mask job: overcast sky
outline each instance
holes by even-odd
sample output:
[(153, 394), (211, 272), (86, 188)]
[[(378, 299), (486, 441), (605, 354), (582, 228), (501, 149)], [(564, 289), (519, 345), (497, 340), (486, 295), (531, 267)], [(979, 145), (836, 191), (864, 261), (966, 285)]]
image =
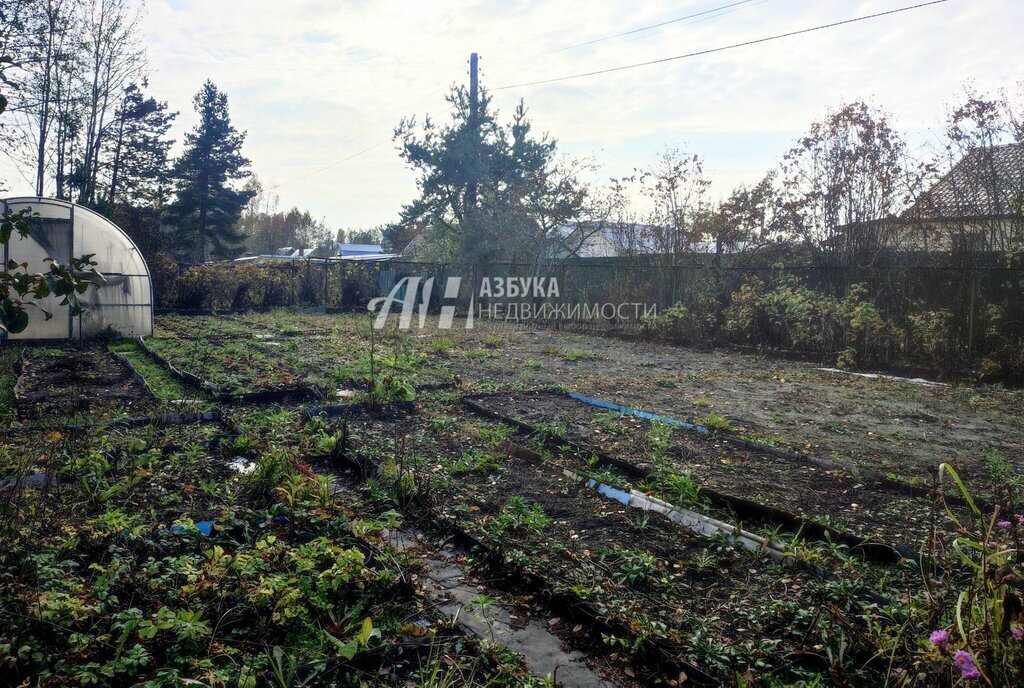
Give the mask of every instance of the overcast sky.
[[(245, 148), (255, 171), (269, 186), (277, 183), (282, 205), (306, 208), (333, 227), (364, 227), (393, 221), (415, 193), (414, 175), (401, 161), (389, 134), (403, 115), (444, 112), (447, 87), (468, 78), (468, 53), (480, 53), (483, 85), (490, 88), (672, 56), (915, 4), (913, 0), (756, 0), (695, 19), (581, 47), (567, 47), (729, 4), (731, 0), (661, 0), (641, 2), (602, 0), (506, 0), (489, 2), (296, 0), (148, 0), (144, 29), (152, 68), (151, 93), (181, 111), (175, 137), (196, 123), (190, 99), (206, 77), (227, 93), (235, 126), (248, 132)], [(1024, 78), (1023, 2), (1019, 0), (951, 0), (946, 3), (868, 21), (705, 56), (558, 83), (492, 91), (503, 117), (523, 97), (537, 129), (551, 133), (568, 154), (590, 156), (601, 165), (598, 179), (625, 175), (651, 161), (664, 146), (681, 146), (704, 157), (718, 198), (737, 184), (756, 182), (810, 123), (844, 101), (863, 97), (889, 111), (915, 145), (927, 139), (926, 130), (939, 128), (947, 109), (968, 80), (981, 90), (1010, 87)], [(378, 143), (377, 147), (346, 162), (341, 160)]]

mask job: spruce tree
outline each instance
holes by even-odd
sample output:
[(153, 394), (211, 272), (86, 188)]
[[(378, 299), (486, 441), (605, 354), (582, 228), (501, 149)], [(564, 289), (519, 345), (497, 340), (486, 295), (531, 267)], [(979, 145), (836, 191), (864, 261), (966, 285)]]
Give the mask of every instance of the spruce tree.
[(240, 153), (246, 134), (235, 130), (230, 121), (226, 96), (209, 79), (194, 98), (194, 105), (201, 118), (200, 123), (185, 138), (185, 150), (175, 164), (172, 173), (176, 186), (176, 198), (172, 206), (171, 215), (177, 228), (176, 237), (179, 250), (198, 262), (204, 262), (210, 253), (217, 258), (232, 258), (240, 252), (244, 237), (238, 226), (241, 213), (253, 194), (252, 190), (236, 189), (234, 184), (250, 176), (249, 160)]

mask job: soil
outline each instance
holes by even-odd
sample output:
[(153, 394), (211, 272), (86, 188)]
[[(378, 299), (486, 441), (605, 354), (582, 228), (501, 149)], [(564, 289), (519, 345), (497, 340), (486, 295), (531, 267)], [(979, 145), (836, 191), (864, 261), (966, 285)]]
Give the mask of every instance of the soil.
[[(720, 350), (705, 350), (480, 321), (467, 332), (458, 321), (450, 331), (426, 330), (416, 335), (428, 342), (440, 337), (456, 340), (456, 351), (438, 361), (480, 390), (559, 387), (590, 396), (682, 420), (698, 420), (710, 412), (729, 418), (736, 432), (773, 438), (780, 446), (926, 483), (941, 462), (951, 462), (974, 489), (988, 479), (984, 454), (994, 448), (1024, 477), (1024, 391), (992, 386), (953, 385), (937, 387), (884, 378), (873, 379), (821, 371), (818, 364), (794, 362)], [(484, 342), (501, 342), (489, 349)]]
[[(403, 446), (406, 457), (429, 456), (416, 470), (421, 477), (432, 477), (432, 495), (446, 515), (484, 540), (493, 536), (493, 522), (514, 495), (539, 506), (552, 522), (540, 532), (514, 527), (498, 536), (498, 548), (558, 587), (582, 586), (605, 613), (635, 624), (641, 619), (663, 624), (666, 637), (680, 643), (697, 631), (727, 646), (737, 646), (737, 662), (755, 662), (764, 654), (791, 652), (799, 644), (805, 620), (801, 611), (812, 606), (811, 588), (799, 575), (745, 551), (692, 533), (656, 513), (645, 514), (605, 498), (566, 477), (559, 468), (525, 458), (501, 455), (496, 469), (468, 472), (446, 481), (441, 457), (460, 457), (472, 443), (450, 439), (415, 416), (383, 419), (357, 415), (349, 421), (352, 447), (392, 458), (395, 446)], [(622, 580), (616, 568), (622, 564), (622, 551), (656, 557), (658, 580), (631, 584)], [(782, 639), (771, 650), (759, 647), (760, 638)]]
[[(835, 527), (865, 539), (917, 547), (930, 532), (932, 508), (927, 500), (910, 497), (876, 484), (866, 484), (838, 471), (828, 471), (801, 462), (741, 449), (716, 437), (675, 428), (672, 433), (672, 462), (677, 469), (690, 475), (703, 488), (734, 497), (750, 500)], [(529, 425), (549, 424), (564, 429), (566, 438), (579, 446), (591, 448), (649, 472), (652, 448), (648, 439), (651, 423), (647, 420), (606, 411), (559, 394), (500, 394), (477, 400), (484, 408)]]
[(18, 419), (29, 421), (67, 421), (77, 417), (92, 421), (99, 421), (117, 417), (143, 416), (153, 411), (158, 405), (142, 384), (137, 381), (126, 367), (99, 347), (59, 349), (47, 348), (28, 348), (22, 360), (22, 371), (16, 387)]

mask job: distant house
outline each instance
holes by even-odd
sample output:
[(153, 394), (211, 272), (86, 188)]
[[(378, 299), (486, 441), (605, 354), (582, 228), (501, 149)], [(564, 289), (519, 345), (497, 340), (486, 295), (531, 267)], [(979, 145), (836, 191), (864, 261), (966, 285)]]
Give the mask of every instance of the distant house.
[(299, 247), (283, 247), (276, 249), (273, 254), (267, 255), (246, 256), (235, 260), (235, 262), (250, 262), (258, 264), (277, 263), (293, 259), (304, 259), (315, 263), (344, 261), (359, 262), (385, 262), (400, 257), (396, 254), (384, 253), (380, 244), (357, 244), (335, 243), (332, 251), (325, 255), (321, 253), (319, 257), (313, 256), (318, 249)]
[(344, 257), (355, 256), (380, 255), (384, 253), (381, 244), (376, 244), (335, 243), (335, 255)]
[(727, 243), (719, 247), (715, 241), (697, 241), (674, 247), (671, 229), (652, 225), (619, 222), (601, 223), (582, 221), (563, 225), (557, 231), (558, 235), (556, 251), (569, 252), (580, 258), (612, 258), (642, 255), (668, 254), (673, 252), (695, 254), (715, 254), (721, 249), (723, 254), (740, 253), (752, 245), (748, 242)]
[(294, 247), (288, 246), (286, 247), (282, 247), (275, 250), (274, 256), (288, 258), (300, 258), (305, 257), (315, 249), (310, 249), (303, 247)]
[(976, 251), (1004, 251), (1014, 247), (1024, 228), (1024, 144), (1008, 144), (994, 147), (980, 147), (972, 149), (914, 203), (900, 218), (908, 225), (918, 247), (927, 250), (947, 250), (961, 248)]

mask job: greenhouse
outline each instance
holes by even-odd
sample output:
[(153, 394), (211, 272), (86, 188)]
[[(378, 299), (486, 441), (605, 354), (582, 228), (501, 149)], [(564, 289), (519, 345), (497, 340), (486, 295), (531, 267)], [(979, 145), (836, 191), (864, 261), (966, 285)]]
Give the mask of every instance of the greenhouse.
[(92, 253), (98, 271), (104, 276), (104, 283), (80, 296), (85, 312), (73, 317), (69, 306), (60, 306), (60, 297), (49, 297), (38, 302), (40, 307), (52, 314), (53, 318), (33, 317), (27, 329), (15, 335), (7, 335), (10, 340), (35, 340), (82, 339), (103, 335), (126, 336), (148, 336), (153, 332), (153, 292), (150, 274), (142, 253), (130, 238), (112, 222), (87, 208), (66, 201), (37, 197), (8, 198), (4, 203), (4, 210), (17, 211), (28, 207), (38, 216), (32, 223), (30, 234), (24, 238), (14, 235), (3, 247), (5, 265), (10, 260), (27, 264), (30, 272), (48, 271), (47, 257), (65, 264), (72, 258)]

